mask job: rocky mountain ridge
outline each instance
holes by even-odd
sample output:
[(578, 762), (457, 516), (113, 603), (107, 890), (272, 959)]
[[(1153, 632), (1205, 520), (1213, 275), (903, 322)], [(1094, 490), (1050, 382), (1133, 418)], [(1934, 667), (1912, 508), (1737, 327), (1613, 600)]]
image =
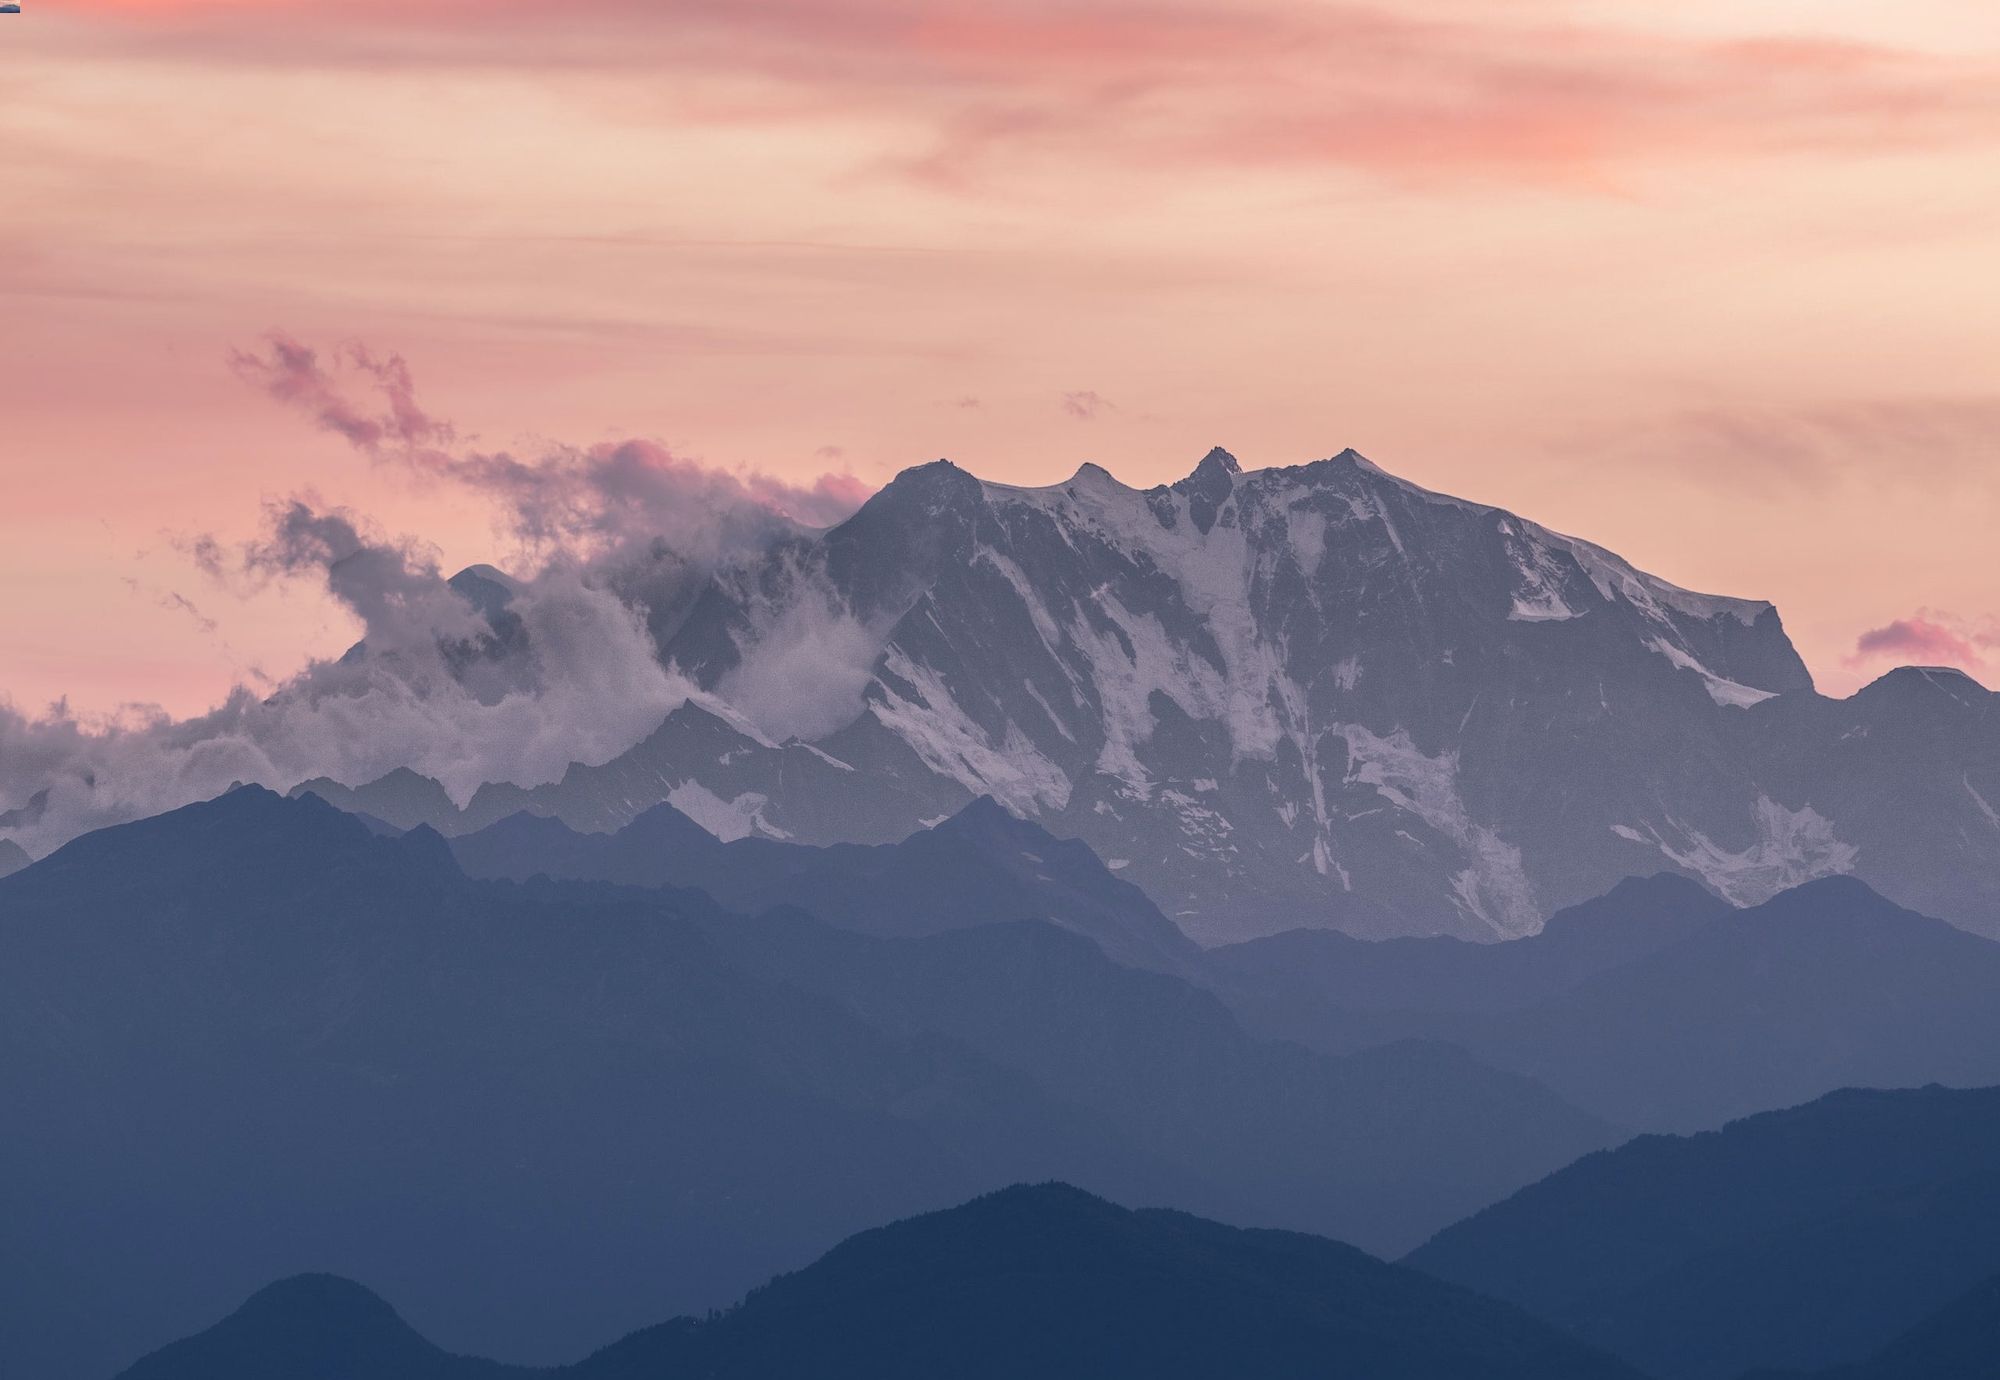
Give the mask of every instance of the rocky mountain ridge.
[(1992, 695), (1960, 672), (1903, 668), (1844, 701), (1820, 697), (1771, 604), (1682, 590), (1587, 542), (1396, 479), (1352, 451), (1310, 465), (1248, 472), (1218, 449), (1178, 484), (1138, 491), (1093, 465), (1046, 489), (989, 484), (944, 461), (906, 471), (840, 527), (789, 539), (652, 623), (662, 656), (702, 692), (629, 752), (541, 787), (487, 786), (461, 809), (436, 790), (307, 783), (329, 800), (392, 820), (463, 833), (525, 809), (592, 830), (613, 830), (664, 799), (724, 839), (752, 835), (814, 843), (895, 841), (988, 795), (1059, 836), (1081, 838), (1202, 943), (1236, 941), (1309, 923), (1370, 937), (1439, 933), (1491, 940), (1529, 935), (1555, 910), (1662, 867), (1691, 876), (1740, 905), (1818, 876), (1854, 871), (1895, 900), (1991, 934), (2000, 928), (2000, 727)]

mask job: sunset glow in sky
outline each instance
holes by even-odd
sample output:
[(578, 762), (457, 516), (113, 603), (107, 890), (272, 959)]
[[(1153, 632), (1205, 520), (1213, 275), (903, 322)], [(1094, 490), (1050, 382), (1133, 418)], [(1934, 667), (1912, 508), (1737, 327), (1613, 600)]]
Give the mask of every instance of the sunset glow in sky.
[(1051, 483), (1094, 460), (1134, 485), (1178, 478), (1214, 443), (1261, 467), (1360, 449), (1391, 472), (1583, 535), (1684, 586), (1775, 600), (1824, 689), (1843, 694), (1894, 663), (1957, 661), (2000, 685), (2000, 116), (2000, 6), (1976, 0), (1413, 0), (1375, 6), (1289, 0), (544, 0), (31, 0), (0, 22), (0, 589), (0, 692), (31, 713), (61, 696), (90, 714), (141, 701), (186, 714), (351, 642), (355, 626), (311, 587), (220, 583), (201, 571), (201, 539), (246, 540), (269, 503), (305, 492), (436, 547), (444, 567), (516, 555), (490, 504), (461, 484), (375, 460), (243, 368), (278, 332), (334, 360), (403, 358), (427, 416), (480, 444), (531, 451), (641, 437), (684, 459), (816, 493), (853, 493), (940, 454), (994, 480)]

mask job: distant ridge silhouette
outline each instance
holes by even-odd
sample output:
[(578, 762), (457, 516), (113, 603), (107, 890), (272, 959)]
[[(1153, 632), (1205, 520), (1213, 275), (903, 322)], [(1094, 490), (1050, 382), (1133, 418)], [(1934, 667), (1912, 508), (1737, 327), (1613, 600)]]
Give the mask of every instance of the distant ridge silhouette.
[(388, 1306), (360, 1286), (322, 1276), (291, 1279), (262, 1291), (221, 1324), (154, 1354), (122, 1373), (118, 1380), (634, 1380), (769, 1380), (787, 1376), (823, 1380), (1179, 1380), (1320, 1380), (1334, 1374), (1374, 1380), (1640, 1380), (1634, 1372), (1518, 1311), (1323, 1239), (1289, 1233), (1239, 1230), (1176, 1212), (1130, 1212), (1058, 1183), (1015, 1188), (854, 1236), (803, 1270), (773, 1280), (728, 1311), (704, 1321), (683, 1319), (638, 1332), (570, 1367), (532, 1372), (443, 1354), (407, 1327)]

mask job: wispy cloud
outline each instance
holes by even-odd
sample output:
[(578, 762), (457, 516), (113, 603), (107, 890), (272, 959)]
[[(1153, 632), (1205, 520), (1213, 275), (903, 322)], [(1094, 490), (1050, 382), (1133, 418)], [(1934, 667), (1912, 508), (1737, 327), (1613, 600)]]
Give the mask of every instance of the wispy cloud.
[[(320, 426), (370, 454), (448, 444), (455, 439), (452, 426), (429, 416), (418, 406), (408, 365), (400, 355), (375, 356), (366, 346), (354, 342), (340, 347), (332, 367), (322, 364), (319, 352), (280, 332), (267, 334), (262, 353), (233, 350), (228, 361), (236, 374), (278, 400), (307, 414)], [(335, 375), (341, 368), (379, 394), (380, 410), (371, 412), (348, 393)]]
[(849, 472), (829, 472), (797, 482), (758, 471), (725, 469), (677, 454), (659, 442), (637, 437), (579, 447), (556, 445), (525, 455), (461, 444), (459, 430), (421, 407), (405, 360), (352, 343), (326, 356), (279, 331), (267, 336), (260, 351), (234, 351), (229, 361), (236, 374), (345, 440), (370, 459), (427, 479), (455, 482), (499, 502), (515, 538), (536, 558), (602, 559), (624, 548), (664, 543), (684, 558), (711, 559), (771, 541), (796, 525), (829, 526), (851, 514), (872, 490)]
[(1063, 410), (1074, 419), (1081, 421), (1092, 421), (1108, 410), (1115, 410), (1115, 404), (1093, 390), (1063, 392), (1060, 402)]
[(924, 148), (886, 160), (935, 185), (967, 185), (1054, 157), (1327, 165), (1406, 182), (1512, 180), (1615, 189), (1626, 164), (1760, 154), (1919, 148), (1992, 139), (2000, 132), (2000, 87), (1989, 64), (1824, 37), (1715, 38), (1574, 18), (1564, 5), (1222, 3), (1216, 0), (997, 0), (973, 8), (913, 0), (575, 1), (556, 7), (515, 0), (352, 0), (336, 7), (291, 0), (83, 0), (74, 8), (123, 26), (140, 22), (152, 53), (269, 62), (523, 66), (643, 72), (669, 118), (734, 121), (817, 120), (842, 113), (897, 118), (929, 130)]
[(1985, 472), (2000, 455), (2000, 396), (1878, 398), (1785, 407), (1718, 404), (1684, 408), (1618, 433), (1599, 431), (1558, 441), (1557, 449), (1574, 455), (1613, 454), (1764, 487), (1822, 484), (1840, 476), (1879, 471), (1940, 474)]

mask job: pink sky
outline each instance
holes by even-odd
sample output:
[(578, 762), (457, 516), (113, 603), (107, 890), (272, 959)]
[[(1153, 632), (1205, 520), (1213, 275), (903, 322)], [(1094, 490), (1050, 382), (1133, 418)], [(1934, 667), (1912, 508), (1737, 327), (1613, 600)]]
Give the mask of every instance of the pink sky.
[(266, 502), (307, 491), (436, 545), (446, 566), (508, 556), (489, 509), (464, 487), (370, 461), (230, 366), (272, 334), (408, 360), (430, 415), (495, 448), (646, 438), (678, 457), (806, 488), (831, 471), (871, 484), (941, 454), (993, 479), (1049, 483), (1094, 460), (1133, 484), (1176, 478), (1218, 442), (1254, 465), (1299, 463), (1355, 445), (1394, 472), (1588, 536), (1685, 586), (1775, 600), (1825, 689), (1842, 693), (1895, 662), (1999, 659), (2000, 565), (1990, 558), (2000, 470), (2000, 8), (1949, 0), (1411, 0), (1375, 7), (1290, 0), (989, 0), (976, 6), (896, 0), (29, 0), (0, 42), (0, 690), (28, 710), (64, 695), (90, 713), (148, 701), (182, 714), (347, 644), (354, 628), (308, 588), (220, 589), (189, 554), (195, 537), (249, 538)]

